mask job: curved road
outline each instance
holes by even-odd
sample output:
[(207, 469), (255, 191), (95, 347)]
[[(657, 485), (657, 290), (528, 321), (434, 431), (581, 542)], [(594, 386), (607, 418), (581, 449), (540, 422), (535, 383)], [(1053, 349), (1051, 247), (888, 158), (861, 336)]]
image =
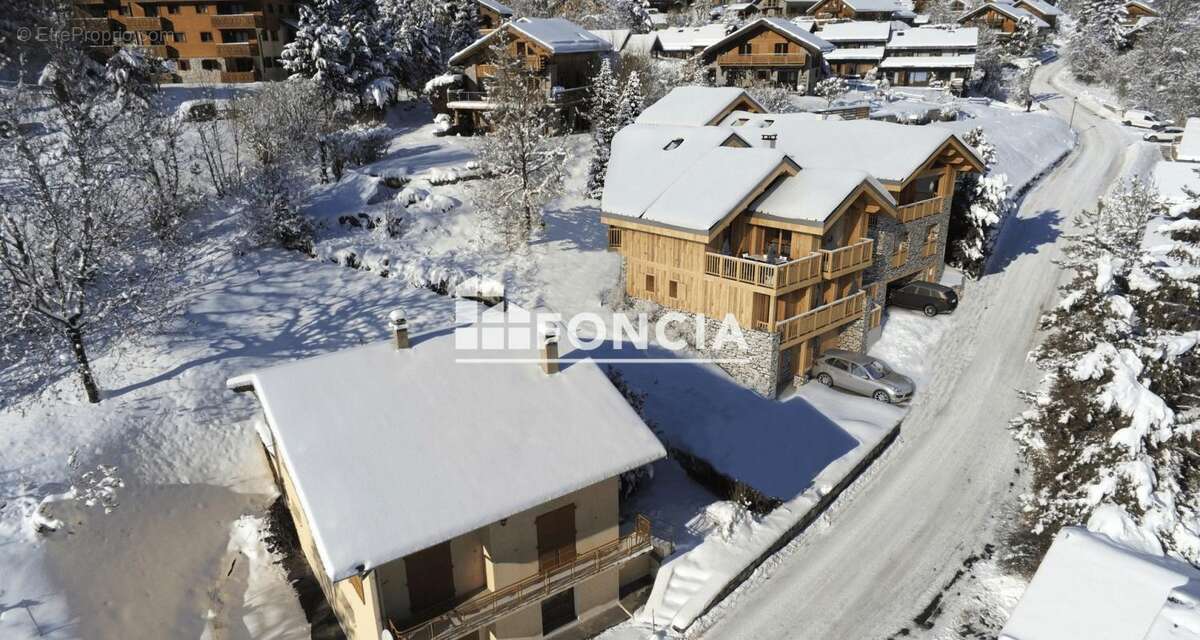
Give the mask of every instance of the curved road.
[[(1093, 205), (1120, 173), (1127, 138), (1117, 124), (1097, 117), (1080, 105), (1073, 119), (1080, 143), (1065, 161), (1026, 195), (1017, 214), (1003, 228), (987, 276), (970, 286), (932, 360), (941, 366), (903, 424), (901, 439), (829, 514), (829, 527), (815, 527), (795, 542), (764, 579), (745, 583), (711, 616), (717, 621), (701, 635), (707, 640), (865, 640), (885, 638), (911, 623), (969, 556), (995, 539), (996, 526), (1010, 513), (1018, 454), (1007, 423), (1024, 408), (1014, 390), (1036, 386), (1038, 371), (1025, 360), (1037, 337), (1036, 323), (1043, 310), (1054, 303), (1061, 272), (1051, 261), (1059, 254), (1058, 240), (1076, 211)], [(1057, 114), (1068, 119), (1073, 103), (1047, 84), (1064, 64), (1058, 61), (1039, 72), (1034, 88), (1038, 94), (1058, 96), (1044, 102)]]

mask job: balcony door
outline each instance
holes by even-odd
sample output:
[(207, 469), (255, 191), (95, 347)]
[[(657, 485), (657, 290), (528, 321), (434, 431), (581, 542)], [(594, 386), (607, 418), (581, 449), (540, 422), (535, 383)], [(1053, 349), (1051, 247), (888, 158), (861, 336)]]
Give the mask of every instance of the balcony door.
[(439, 609), (448, 608), (455, 596), (452, 559), (449, 541), (410, 555), (404, 559), (409, 594), (410, 608), (414, 617), (422, 617), (439, 612)]
[(538, 516), (535, 520), (537, 535), (539, 566), (540, 573), (566, 564), (574, 560), (576, 555), (575, 505), (572, 503)]

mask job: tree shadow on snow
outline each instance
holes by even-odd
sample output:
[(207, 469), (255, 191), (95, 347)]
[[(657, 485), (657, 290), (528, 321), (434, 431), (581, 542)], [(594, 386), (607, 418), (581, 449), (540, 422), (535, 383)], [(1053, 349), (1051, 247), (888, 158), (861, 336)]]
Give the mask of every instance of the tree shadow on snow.
[(1061, 211), (1054, 209), (1047, 209), (1030, 218), (1014, 217), (1006, 222), (997, 241), (996, 246), (985, 270), (985, 276), (1004, 271), (1023, 256), (1037, 254), (1044, 246), (1054, 244), (1061, 233), (1060, 225), (1062, 221)]
[(606, 226), (600, 223), (600, 211), (596, 206), (583, 205), (564, 209), (549, 209), (543, 215), (545, 226), (542, 236), (531, 244), (561, 243), (564, 250), (603, 251), (607, 249)]

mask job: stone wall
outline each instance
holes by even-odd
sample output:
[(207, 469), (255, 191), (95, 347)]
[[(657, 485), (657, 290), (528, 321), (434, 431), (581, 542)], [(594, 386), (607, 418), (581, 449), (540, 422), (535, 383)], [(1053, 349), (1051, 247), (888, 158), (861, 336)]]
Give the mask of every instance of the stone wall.
[(744, 352), (736, 342), (723, 344), (721, 350), (713, 350), (722, 324), (720, 320), (704, 317), (705, 327), (705, 344), (696, 346), (697, 350), (706, 357), (721, 360), (742, 360), (742, 362), (729, 362), (717, 363), (720, 367), (741, 384), (768, 398), (776, 397), (779, 380), (779, 353), (780, 337), (778, 333), (771, 333), (743, 328), (742, 333), (749, 350)]
[(842, 327), (839, 337), (839, 348), (845, 350), (857, 352), (864, 352), (866, 345), (866, 338), (865, 334), (866, 320), (865, 316)]
[[(944, 268), (944, 259), (950, 212), (951, 198), (946, 197), (942, 213), (904, 224), (887, 215), (872, 216), (868, 235), (875, 240), (875, 260), (864, 276), (864, 282), (868, 284), (875, 282), (886, 283), (921, 272), (932, 266), (936, 269), (935, 279), (940, 279)], [(891, 266), (891, 258), (902, 239), (908, 236), (909, 256), (905, 263), (897, 267)], [(931, 256), (923, 257), (922, 252), (929, 227), (938, 226), (936, 251)], [(885, 292), (881, 292), (878, 298), (882, 298)], [(882, 303), (881, 299), (872, 300)]]

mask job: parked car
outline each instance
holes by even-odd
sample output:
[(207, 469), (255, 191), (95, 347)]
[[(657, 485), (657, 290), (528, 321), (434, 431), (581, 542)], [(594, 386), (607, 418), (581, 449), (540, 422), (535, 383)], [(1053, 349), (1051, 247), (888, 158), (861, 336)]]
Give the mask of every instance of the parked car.
[(878, 401), (886, 403), (901, 403), (910, 400), (915, 390), (914, 384), (911, 379), (896, 372), (882, 361), (867, 355), (838, 349), (825, 352), (816, 358), (811, 374), (822, 384), (832, 387), (836, 387), (873, 398)]
[(926, 316), (932, 317), (942, 313), (949, 313), (956, 309), (958, 302), (957, 294), (952, 288), (939, 284), (922, 281), (912, 281), (889, 291), (889, 303), (895, 306), (919, 310), (923, 311)]
[(1150, 132), (1143, 136), (1143, 140), (1150, 142), (1169, 143), (1174, 143), (1179, 141), (1184, 131), (1183, 127), (1168, 126), (1159, 130)]
[(1133, 109), (1125, 112), (1122, 121), (1124, 125), (1140, 128), (1159, 130), (1172, 123), (1159, 119), (1153, 112), (1137, 109)]

